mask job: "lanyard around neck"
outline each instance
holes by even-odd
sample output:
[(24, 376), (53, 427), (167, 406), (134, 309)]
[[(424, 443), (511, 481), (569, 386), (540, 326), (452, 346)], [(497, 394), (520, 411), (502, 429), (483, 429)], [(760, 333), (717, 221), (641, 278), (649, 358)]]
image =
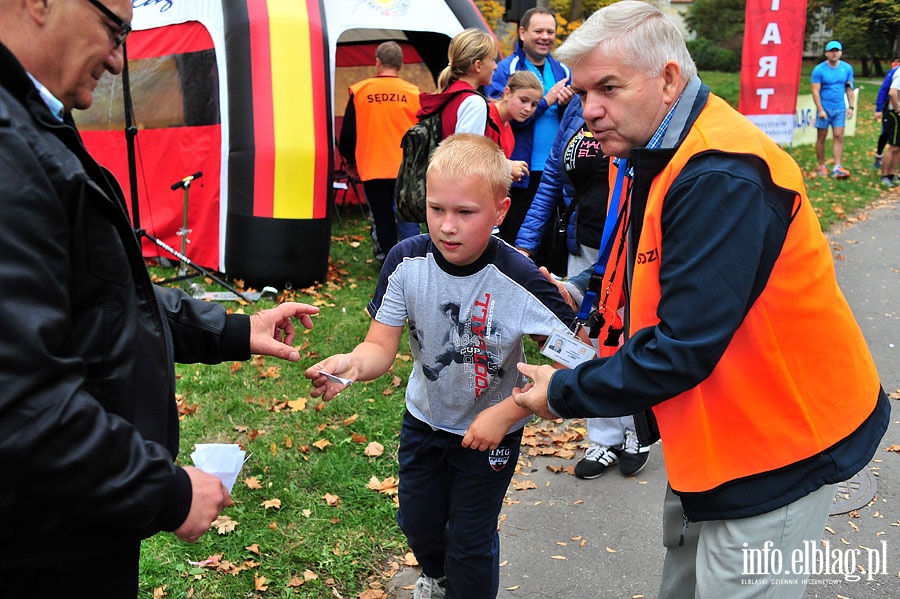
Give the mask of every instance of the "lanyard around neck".
[(597, 259), (594, 266), (594, 274), (591, 278), (591, 282), (585, 294), (578, 313), (578, 319), (582, 322), (586, 321), (597, 298), (598, 286), (605, 272), (608, 259), (610, 255), (613, 235), (618, 228), (623, 213), (620, 209), (628, 164), (627, 159), (620, 161), (607, 215), (603, 230)]

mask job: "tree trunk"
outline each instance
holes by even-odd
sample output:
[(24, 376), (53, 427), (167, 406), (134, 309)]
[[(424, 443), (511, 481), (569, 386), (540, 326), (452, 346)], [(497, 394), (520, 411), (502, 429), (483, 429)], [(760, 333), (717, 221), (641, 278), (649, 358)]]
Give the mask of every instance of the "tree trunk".
[(580, 20), (584, 18), (583, 0), (573, 0), (572, 4), (570, 9), (568, 18), (569, 22)]

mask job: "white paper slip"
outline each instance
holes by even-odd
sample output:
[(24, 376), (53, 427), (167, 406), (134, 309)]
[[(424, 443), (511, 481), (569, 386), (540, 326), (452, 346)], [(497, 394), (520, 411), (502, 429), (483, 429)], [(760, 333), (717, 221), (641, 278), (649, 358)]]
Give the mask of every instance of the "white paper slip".
[(320, 370), (319, 373), (325, 376), (331, 382), (337, 383), (349, 386), (353, 383), (352, 379), (345, 378)]
[(570, 334), (566, 331), (554, 330), (543, 345), (540, 353), (545, 356), (553, 360), (570, 368), (574, 368), (580, 364), (596, 357), (596, 351), (592, 346), (584, 343)]
[(215, 443), (211, 444), (196, 444), (191, 456), (195, 466), (206, 473), (218, 476), (230, 493), (245, 461), (245, 451), (236, 444), (224, 444)]

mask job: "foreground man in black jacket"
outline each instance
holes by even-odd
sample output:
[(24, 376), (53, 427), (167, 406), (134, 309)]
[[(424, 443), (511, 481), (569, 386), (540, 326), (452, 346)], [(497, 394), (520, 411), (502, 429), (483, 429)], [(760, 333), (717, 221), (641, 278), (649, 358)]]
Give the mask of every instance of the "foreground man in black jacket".
[(174, 361), (215, 363), (249, 358), (252, 352), (297, 361), (293, 317), (309, 328), (317, 307), (287, 303), (251, 316), (228, 315), (221, 306), (195, 300), (181, 291), (152, 285), (119, 188), (112, 176), (88, 155), (71, 118), (71, 109), (90, 107), (97, 79), (106, 71), (117, 75), (123, 68), (122, 42), (130, 29), (132, 2), (125, 0), (0, 0), (0, 316), (3, 328), (0, 340), (0, 597), (57, 598), (80, 592), (107, 599), (137, 596), (140, 540), (161, 531), (172, 531), (184, 541), (196, 541), (231, 500), (218, 478), (189, 467), (174, 466), (178, 440)]

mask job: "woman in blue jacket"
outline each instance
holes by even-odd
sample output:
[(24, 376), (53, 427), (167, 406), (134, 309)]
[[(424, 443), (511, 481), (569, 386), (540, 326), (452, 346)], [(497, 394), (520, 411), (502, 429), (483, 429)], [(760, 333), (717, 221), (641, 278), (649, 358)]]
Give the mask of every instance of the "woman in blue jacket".
[[(580, 99), (576, 95), (567, 107), (547, 160), (538, 190), (518, 233), (515, 244), (517, 248), (530, 256), (535, 254), (548, 228), (555, 225), (558, 209), (563, 202), (563, 212), (575, 200), (575, 206), (569, 221), (567, 240), (569, 255), (567, 273), (576, 274), (595, 264), (606, 217), (609, 190), (608, 177), (608, 160), (586, 126), (582, 115)], [(564, 276), (567, 272), (555, 272), (559, 276)]]

